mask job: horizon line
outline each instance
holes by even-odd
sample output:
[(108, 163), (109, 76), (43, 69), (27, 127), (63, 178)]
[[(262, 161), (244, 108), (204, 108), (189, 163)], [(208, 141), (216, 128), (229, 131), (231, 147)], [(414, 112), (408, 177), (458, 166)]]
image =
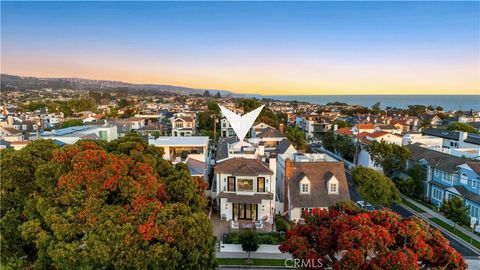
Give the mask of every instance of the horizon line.
[(27, 78), (48, 79), (77, 79), (97, 81), (105, 81), (116, 82), (134, 85), (158, 85), (180, 87), (192, 89), (200, 91), (224, 91), (229, 92), (236, 95), (247, 95), (272, 96), (331, 96), (374, 96), (378, 95), (385, 96), (476, 96), (480, 96), (480, 92), (476, 94), (466, 94), (462, 93), (458, 94), (387, 94), (324, 94), (298, 94), (294, 95), (284, 94), (270, 94), (246, 93), (240, 93), (233, 90), (223, 89), (201, 88), (170, 84), (158, 83), (145, 83), (147, 82), (138, 83), (128, 82), (119, 80), (105, 79), (93, 79), (82, 77), (69, 77), (61, 76), (57, 77), (53, 76), (54, 77), (49, 76), (47, 77), (31, 75), (20, 75), (3, 72), (2, 71), (1, 75), (5, 75), (21, 77)]

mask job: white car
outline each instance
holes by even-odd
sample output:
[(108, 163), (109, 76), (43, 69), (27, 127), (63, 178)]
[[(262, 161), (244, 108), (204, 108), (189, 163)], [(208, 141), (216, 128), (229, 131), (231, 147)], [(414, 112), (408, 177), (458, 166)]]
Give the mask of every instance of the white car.
[(368, 211), (372, 211), (376, 209), (370, 204), (368, 202), (366, 205), (364, 201), (357, 201), (356, 204), (361, 208)]

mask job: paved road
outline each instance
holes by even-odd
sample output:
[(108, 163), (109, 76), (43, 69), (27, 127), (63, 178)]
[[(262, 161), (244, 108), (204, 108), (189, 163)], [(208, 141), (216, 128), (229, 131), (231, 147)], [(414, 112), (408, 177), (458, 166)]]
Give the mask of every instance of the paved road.
[[(457, 240), (446, 234), (442, 233), (449, 241), (451, 246), (452, 247), (459, 252), (465, 257), (467, 258), (469, 257), (473, 257), (477, 258), (480, 254), (477, 254), (477, 253), (461, 243)], [(348, 172), (347, 174), (347, 178), (349, 187), (350, 196), (352, 201), (355, 201), (362, 200), (360, 196), (356, 190), (353, 186), (351, 180), (351, 176)], [(393, 206), (389, 208), (400, 215), (405, 218), (410, 216), (414, 214), (410, 212), (410, 211), (399, 205), (393, 205)]]

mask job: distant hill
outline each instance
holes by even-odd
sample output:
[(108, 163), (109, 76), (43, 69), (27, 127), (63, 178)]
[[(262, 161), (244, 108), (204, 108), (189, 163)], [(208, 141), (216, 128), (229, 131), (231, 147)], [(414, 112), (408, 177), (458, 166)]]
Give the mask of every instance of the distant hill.
[(96, 80), (77, 78), (47, 78), (27, 77), (5, 74), (0, 74), (1, 90), (14, 90), (37, 89), (45, 88), (60, 89), (65, 88), (72, 89), (97, 90), (110, 91), (121, 90), (147, 92), (153, 92), (177, 94), (202, 94), (206, 90), (208, 90), (212, 96), (217, 92), (220, 92), (222, 96), (231, 95), (235, 95), (234, 93), (224, 90), (191, 88), (178, 86), (154, 84), (135, 84), (118, 81)]

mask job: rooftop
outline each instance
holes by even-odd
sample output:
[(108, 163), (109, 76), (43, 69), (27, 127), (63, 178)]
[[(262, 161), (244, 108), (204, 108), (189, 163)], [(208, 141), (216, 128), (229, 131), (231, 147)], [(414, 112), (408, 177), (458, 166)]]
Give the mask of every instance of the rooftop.
[(170, 137), (164, 136), (166, 137), (160, 137), (156, 139), (149, 139), (148, 141), (150, 145), (161, 146), (208, 146), (209, 141), (209, 137), (207, 136), (196, 136), (174, 137)]

